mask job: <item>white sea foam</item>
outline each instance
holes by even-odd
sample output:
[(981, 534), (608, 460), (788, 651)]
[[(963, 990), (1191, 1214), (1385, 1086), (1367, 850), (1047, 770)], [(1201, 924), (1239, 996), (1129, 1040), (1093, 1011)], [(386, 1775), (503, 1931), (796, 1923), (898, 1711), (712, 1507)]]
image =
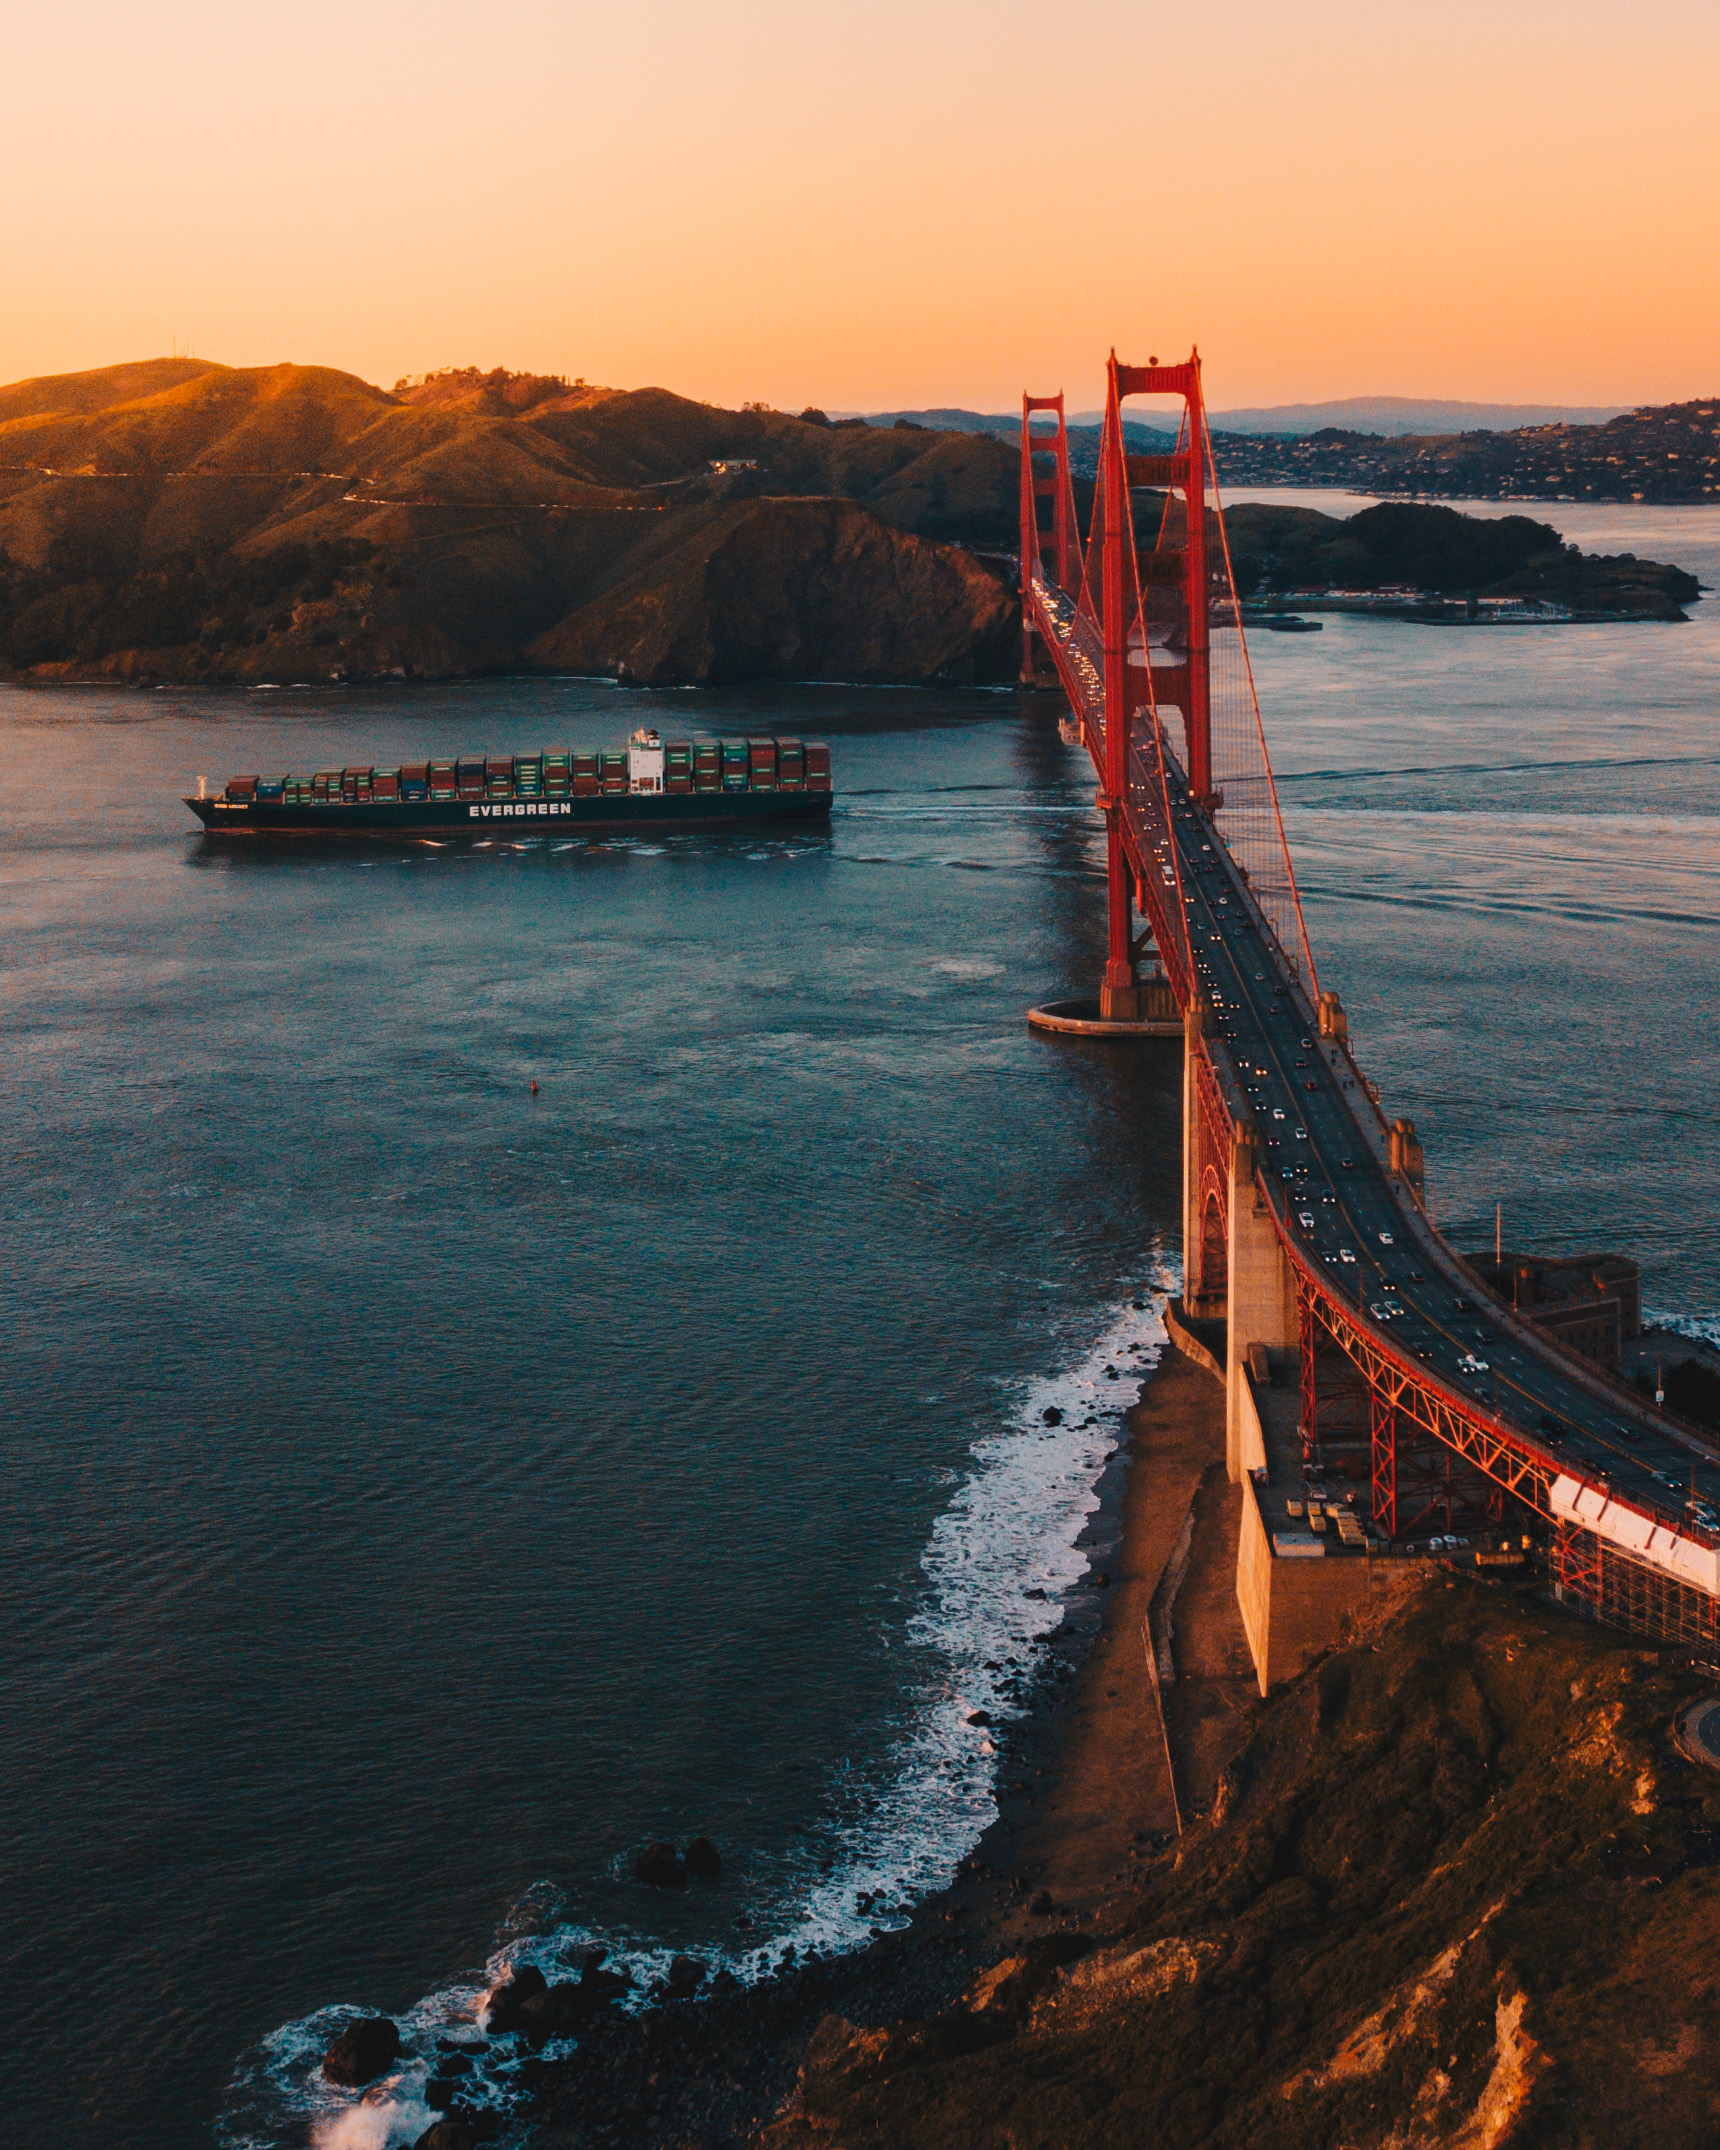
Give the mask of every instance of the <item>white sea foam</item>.
[(1720, 1317), (1706, 1316), (1691, 1316), (1667, 1311), (1644, 1308), (1641, 1321), (1646, 1329), (1655, 1329), (1720, 1346)]
[[(1164, 1348), (1163, 1299), (1179, 1285), (1174, 1264), (1157, 1248), (1147, 1261), (1139, 1298), (1122, 1303), (1075, 1365), (1017, 1385), (995, 1430), (978, 1440), (923, 1554), (920, 1599), (900, 1638), (912, 1664), (901, 1732), (873, 1766), (829, 1787), (838, 1815), (786, 1881), (769, 1936), (742, 1950), (702, 1947), (705, 1962), (747, 1983), (779, 1969), (787, 1959), (847, 1952), (906, 1922), (916, 1902), (947, 1885), (996, 1815), (997, 1746), (990, 1729), (968, 1722), (982, 1710), (995, 1728), (1026, 1715), (1035, 1648), (1064, 1622), (1064, 1594), (1089, 1567), (1078, 1541), (1099, 1504), (1099, 1481), (1121, 1438), (1123, 1417)], [(528, 1962), (552, 1981), (576, 1975), (587, 1949), (601, 1947), (635, 1979), (635, 2006), (664, 1981), (675, 1948), (625, 1944), (573, 1922), (506, 1941), (489, 1959), (483, 1984), (444, 1987), (397, 2019), (408, 2055), (398, 2074), (360, 2096), (324, 2083), (320, 2056), (353, 2010), (329, 2007), (274, 2032), (239, 2068), (219, 2138), (225, 2150), (275, 2150), (308, 2134), (316, 2150), (390, 2150), (413, 2141), (434, 2117), (422, 2101), (438, 2035), (475, 2033), (489, 1989)], [(515, 2102), (501, 2048), (461, 2081), (463, 2096), (505, 2108)]]

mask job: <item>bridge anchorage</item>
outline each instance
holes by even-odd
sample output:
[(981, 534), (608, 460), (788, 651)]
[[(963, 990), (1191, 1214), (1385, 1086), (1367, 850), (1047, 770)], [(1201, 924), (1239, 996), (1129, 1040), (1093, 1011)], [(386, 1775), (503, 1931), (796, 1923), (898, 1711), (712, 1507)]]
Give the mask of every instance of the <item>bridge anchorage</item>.
[[(1388, 1119), (1353, 1054), (1340, 998), (1320, 985), (1283, 830), (1229, 557), (1202, 397), (1200, 360), (1127, 366), (1111, 354), (1095, 490), (1084, 533), (1072, 484), (1063, 397), (1023, 397), (1021, 472), (1023, 679), (1054, 671), (1095, 771), (1107, 853), (1107, 964), (1091, 1028), (1115, 1036), (1173, 1023), (1183, 1038), (1183, 1303), (1168, 1316), (1180, 1343), (1224, 1379), (1228, 1470), (1243, 1492), (1237, 1590), (1262, 1692), (1334, 1637), (1341, 1616), (1390, 1582), (1390, 1555), (1430, 1540), (1478, 1561), (1541, 1562), (1555, 1596), (1598, 1619), (1675, 1643), (1720, 1647), (1720, 1449), (1703, 1431), (1653, 1407), (1518, 1312), (1448, 1246), (1430, 1219), (1420, 1144), (1409, 1119)], [(1180, 399), (1177, 448), (1163, 457), (1127, 453), (1121, 406), (1140, 395)]]

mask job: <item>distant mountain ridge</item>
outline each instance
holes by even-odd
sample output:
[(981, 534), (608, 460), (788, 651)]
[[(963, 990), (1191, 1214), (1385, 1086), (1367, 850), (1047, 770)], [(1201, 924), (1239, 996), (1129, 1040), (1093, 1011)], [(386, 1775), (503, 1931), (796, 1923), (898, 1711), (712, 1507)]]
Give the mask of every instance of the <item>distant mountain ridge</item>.
[[(1209, 411), (1212, 431), (1255, 436), (1301, 437), (1329, 427), (1392, 438), (1486, 430), (1507, 432), (1550, 424), (1599, 425), (1639, 407), (1634, 405), (1585, 407), (1544, 404), (1503, 404), (1371, 395), (1327, 402)], [(985, 413), (952, 407), (865, 415), (871, 425), (916, 424), (932, 429), (979, 432), (1011, 437), (1019, 435), (1020, 413)], [(1103, 422), (1102, 410), (1070, 412), (1066, 421), (1071, 428), (1098, 428)]]
[(1545, 404), (1505, 404), (1382, 396), (1368, 396), (1325, 402), (1215, 411), (1208, 415), (1213, 430), (1245, 435), (1302, 436), (1330, 427), (1391, 437), (1483, 431), (1508, 432), (1550, 424), (1599, 425), (1632, 409), (1635, 405), (1586, 407)]

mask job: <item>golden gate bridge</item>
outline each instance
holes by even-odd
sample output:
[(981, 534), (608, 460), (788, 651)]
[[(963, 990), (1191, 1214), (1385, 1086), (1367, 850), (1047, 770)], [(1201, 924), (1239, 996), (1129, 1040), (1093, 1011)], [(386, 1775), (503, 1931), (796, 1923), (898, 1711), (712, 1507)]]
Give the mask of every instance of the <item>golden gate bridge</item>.
[[(1184, 1032), (1183, 1223), (1186, 1334), (1208, 1323), (1225, 1383), (1227, 1465), (1244, 1492), (1238, 1587), (1263, 1689), (1274, 1661), (1269, 1614), (1279, 1553), (1322, 1549), (1283, 1526), (1321, 1503), (1288, 1497), (1336, 1476), (1364, 1483), (1376, 1549), (1472, 1520), (1544, 1541), (1556, 1593), (1608, 1622), (1684, 1644), (1720, 1643), (1720, 1449), (1703, 1431), (1640, 1399), (1494, 1294), (1433, 1227), (1419, 1143), (1409, 1119), (1387, 1119), (1352, 1053), (1339, 996), (1321, 989), (1280, 814), (1228, 549), (1202, 395), (1200, 363), (1124, 365), (1112, 353), (1094, 494), (1083, 535), (1072, 480), (1063, 396), (1022, 398), (1020, 571), (1026, 681), (1052, 667), (1094, 768), (1105, 831), (1108, 933), (1098, 1018), (1122, 1032), (1174, 1003)], [(1174, 454), (1128, 453), (1121, 406), (1141, 395), (1181, 400)], [(1294, 1459), (1272, 1440), (1274, 1364), (1295, 1369)], [(1150, 546), (1136, 537), (1136, 494), (1146, 523), (1158, 518)]]

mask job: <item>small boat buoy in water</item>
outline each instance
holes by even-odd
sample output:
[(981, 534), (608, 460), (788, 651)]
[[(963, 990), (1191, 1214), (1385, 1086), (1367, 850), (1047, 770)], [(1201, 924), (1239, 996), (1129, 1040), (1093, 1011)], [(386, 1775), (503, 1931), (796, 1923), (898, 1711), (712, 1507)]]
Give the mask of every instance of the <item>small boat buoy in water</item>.
[(530, 1094), (537, 1095), (539, 1088), (537, 1081), (534, 1077), (530, 1082)]

